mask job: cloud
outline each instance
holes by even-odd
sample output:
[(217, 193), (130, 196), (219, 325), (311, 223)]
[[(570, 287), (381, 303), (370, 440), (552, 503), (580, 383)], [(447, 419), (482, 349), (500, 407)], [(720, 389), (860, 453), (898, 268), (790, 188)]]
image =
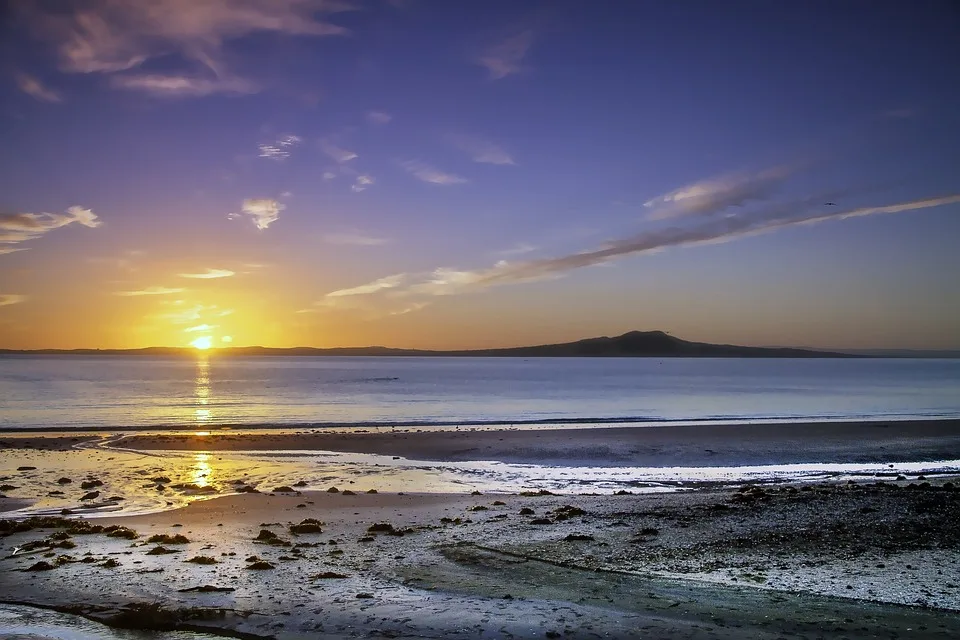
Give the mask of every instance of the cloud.
[(475, 136), (457, 134), (449, 136), (450, 142), (456, 147), (469, 155), (475, 162), (499, 165), (514, 165), (515, 163), (510, 154), (495, 144), (491, 142)]
[[(196, 305), (177, 311), (156, 316), (159, 319), (169, 321), (174, 324), (187, 324), (198, 321), (205, 316), (211, 318), (224, 317), (234, 313), (234, 309), (221, 309), (216, 305)], [(182, 304), (183, 300), (179, 300), (166, 303), (177, 305)]]
[(334, 179), (338, 177), (336, 172), (331, 171), (324, 171), (321, 177), (325, 180), (330, 180)]
[(352, 8), (348, 3), (338, 0), (154, 0), (148, 2), (113, 0), (78, 0), (73, 11), (41, 13), (36, 4), (27, 4), (30, 22), (39, 35), (56, 45), (63, 71), (85, 73), (110, 73), (137, 67), (149, 59), (174, 53), (208, 67), (213, 66), (224, 42), (259, 32), (270, 32), (304, 36), (328, 36), (348, 33), (344, 28), (319, 19), (318, 15)]
[(37, 238), (53, 230), (76, 223), (89, 228), (97, 228), (103, 224), (92, 210), (78, 206), (74, 206), (67, 209), (64, 214), (42, 213), (0, 213), (0, 243), (9, 244), (15, 244)]
[(184, 332), (188, 332), (209, 331), (219, 327), (219, 325), (202, 324), (184, 329)]
[(372, 110), (367, 112), (366, 118), (369, 123), (377, 125), (384, 125), (390, 122), (394, 118), (391, 114), (381, 111)]
[(358, 157), (358, 154), (352, 151), (340, 148), (324, 138), (320, 143), (321, 150), (332, 159), (338, 163), (345, 163)]
[(370, 236), (357, 232), (346, 232), (342, 233), (327, 234), (323, 237), (324, 241), (331, 244), (342, 245), (367, 246), (377, 246), (389, 243), (390, 239)]
[(235, 272), (230, 270), (222, 269), (208, 269), (202, 273), (182, 273), (178, 274), (180, 277), (196, 279), (214, 279), (234, 276)]
[(0, 255), (3, 255), (21, 251), (27, 250), (27, 248), (22, 248), (6, 247), (0, 246)]
[(503, 256), (518, 255), (532, 252), (537, 250), (536, 246), (526, 243), (518, 243), (512, 247), (496, 252), (499, 255)]
[[(277, 220), (281, 211), (285, 209), (284, 205), (273, 199), (247, 199), (243, 201), (242, 210), (243, 214), (250, 216), (257, 228), (261, 230), (267, 229), (271, 224)], [(238, 217), (240, 214), (231, 214), (231, 217)]]
[(283, 135), (271, 144), (259, 144), (259, 156), (262, 157), (277, 160), (282, 160), (290, 156), (290, 149), (303, 141), (301, 137), (294, 135)]
[(694, 183), (647, 201), (643, 206), (653, 210), (648, 217), (652, 219), (661, 219), (691, 215), (713, 215), (733, 206), (741, 206), (752, 200), (760, 200), (769, 197), (778, 185), (788, 177), (790, 173), (786, 168), (774, 168), (754, 174), (740, 173)]
[(337, 290), (326, 294), (327, 298), (361, 295), (369, 294), (388, 289), (392, 289), (400, 286), (408, 276), (402, 273), (381, 278), (372, 282), (352, 288)]
[(202, 77), (183, 75), (139, 74), (137, 75), (118, 75), (111, 79), (112, 86), (124, 89), (142, 91), (160, 97), (201, 97), (215, 94), (244, 95), (256, 93), (260, 90), (258, 86), (250, 81), (237, 77)]
[(127, 250), (115, 257), (93, 257), (87, 258), (87, 262), (94, 264), (99, 264), (108, 265), (118, 269), (133, 272), (139, 270), (135, 265), (135, 261), (146, 253), (141, 250)]
[(402, 162), (401, 166), (417, 178), (423, 181), (435, 184), (446, 185), (459, 184), (469, 182), (465, 178), (452, 174), (446, 173), (436, 169), (431, 166), (421, 162), (413, 160)]
[(169, 295), (183, 292), (186, 290), (182, 288), (171, 288), (160, 286), (153, 286), (139, 290), (115, 292), (115, 295), (127, 297), (162, 295)]
[(451, 295), (481, 290), (489, 287), (558, 278), (573, 270), (604, 265), (623, 257), (654, 253), (673, 247), (689, 247), (706, 244), (714, 244), (767, 233), (790, 227), (875, 215), (908, 212), (960, 203), (960, 194), (878, 206), (823, 212), (821, 195), (798, 201), (778, 204), (746, 214), (712, 218), (691, 226), (657, 229), (614, 240), (596, 248), (552, 258), (513, 263), (502, 260), (485, 269), (461, 270), (443, 267), (425, 274), (391, 276), (362, 286), (328, 295), (373, 295), (389, 288), (388, 295), (397, 299)]
[(526, 30), (503, 40), (488, 47), (476, 58), (475, 62), (487, 69), (492, 80), (501, 79), (513, 74), (520, 73), (524, 68), (522, 63), (533, 42), (534, 36), (532, 30)]
[(16, 75), (16, 81), (20, 90), (34, 98), (41, 101), (53, 103), (57, 103), (62, 101), (61, 96), (55, 91), (43, 85), (39, 79), (27, 74), (20, 73)]
[(361, 192), (365, 190), (370, 186), (374, 184), (375, 180), (372, 176), (366, 174), (362, 174), (357, 176), (353, 185), (351, 185), (351, 190), (355, 192)]
[(27, 296), (19, 294), (0, 294), (0, 307), (5, 306), (17, 304), (24, 302), (27, 298)]

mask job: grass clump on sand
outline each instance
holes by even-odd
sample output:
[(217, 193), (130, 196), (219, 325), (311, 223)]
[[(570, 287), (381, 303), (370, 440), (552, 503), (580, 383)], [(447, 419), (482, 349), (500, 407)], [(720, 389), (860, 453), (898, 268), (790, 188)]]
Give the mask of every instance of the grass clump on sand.
[(153, 544), (187, 544), (191, 541), (187, 537), (181, 534), (170, 535), (168, 534), (156, 534), (147, 539), (147, 542)]
[(289, 528), (290, 532), (294, 534), (300, 534), (321, 533), (323, 532), (321, 527), (324, 523), (313, 518), (308, 518), (303, 520), (299, 523), (290, 525)]

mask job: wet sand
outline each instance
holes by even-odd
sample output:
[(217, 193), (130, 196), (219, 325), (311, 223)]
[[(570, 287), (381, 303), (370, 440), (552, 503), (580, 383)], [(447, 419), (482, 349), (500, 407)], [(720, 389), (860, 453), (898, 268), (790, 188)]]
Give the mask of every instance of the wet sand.
[(903, 460), (944, 460), (960, 458), (960, 420), (930, 420), (919, 421), (747, 424), (680, 426), (602, 427), (583, 429), (532, 429), (378, 430), (374, 432), (335, 433), (315, 431), (286, 434), (268, 432), (232, 434), (228, 431), (214, 431), (203, 437), (181, 432), (157, 435), (133, 434), (125, 436), (115, 445), (144, 450), (317, 450), (395, 455), (417, 460), (442, 461), (492, 460), (505, 462), (573, 466), (717, 466), (783, 464), (810, 462), (840, 462), (861, 463)]
[[(132, 609), (139, 624), (171, 624), (180, 628), (212, 627), (265, 637), (555, 637), (671, 638), (894, 637), (952, 638), (960, 634), (960, 535), (953, 523), (960, 521), (960, 493), (948, 478), (929, 482), (915, 478), (903, 481), (758, 487), (660, 494), (603, 496), (301, 493), (228, 496), (157, 514), (87, 521), (95, 525), (128, 527), (115, 538), (98, 532), (50, 536), (63, 529), (37, 529), (0, 536), (0, 591), (9, 600), (65, 608), (114, 623), (130, 622)], [(15, 549), (36, 540), (77, 545), (69, 549), (41, 547), (12, 555)], [(321, 533), (292, 531), (290, 526), (310, 517), (323, 522)], [(183, 535), (187, 542), (150, 542), (157, 535)], [(43, 560), (53, 569), (25, 571)], [(198, 556), (210, 558), (211, 565), (186, 562)], [(150, 554), (160, 545), (172, 553)]]

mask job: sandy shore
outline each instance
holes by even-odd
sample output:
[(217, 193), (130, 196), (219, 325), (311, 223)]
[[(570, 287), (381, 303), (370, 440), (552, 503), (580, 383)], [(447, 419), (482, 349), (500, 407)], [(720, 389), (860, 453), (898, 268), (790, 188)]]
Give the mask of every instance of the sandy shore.
[[(61, 527), (9, 532), (0, 539), (0, 591), (10, 600), (61, 607), (115, 623), (213, 627), (266, 637), (591, 638), (958, 637), (960, 628), (960, 492), (947, 480), (913, 481), (759, 487), (647, 495), (568, 496), (299, 493), (228, 496), (153, 515), (87, 521), (103, 527), (118, 526), (119, 538)], [(321, 532), (299, 532), (290, 526), (310, 518), (322, 521)], [(150, 541), (152, 535), (179, 535), (187, 540)], [(155, 556), (157, 546), (173, 552)]]
[[(316, 430), (281, 432), (269, 430), (239, 433), (228, 430), (211, 430), (207, 436), (188, 432), (119, 434), (112, 442), (117, 446), (143, 450), (235, 451), (263, 450), (271, 451), (308, 450), (396, 455), (415, 460), (443, 461), (492, 460), (504, 462), (573, 466), (718, 466), (784, 464), (810, 462), (836, 462), (865, 463), (904, 460), (944, 460), (960, 458), (960, 420), (917, 420), (878, 422), (834, 422), (627, 427), (600, 427), (584, 429), (360, 429), (349, 432)], [(0, 450), (26, 448), (63, 451), (98, 436), (20, 433), (0, 436)]]

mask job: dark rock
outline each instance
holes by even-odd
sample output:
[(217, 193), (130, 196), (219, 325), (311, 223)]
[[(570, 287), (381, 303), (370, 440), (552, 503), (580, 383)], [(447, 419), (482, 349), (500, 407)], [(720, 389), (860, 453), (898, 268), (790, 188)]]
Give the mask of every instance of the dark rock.
[(364, 536), (359, 539), (358, 542), (364, 543), (368, 542), (372, 542), (376, 539), (375, 538), (371, 536)]
[(479, 496), (483, 494), (480, 491), (476, 490), (473, 491), (472, 491), (470, 495), (475, 496)]
[(115, 568), (122, 565), (120, 562), (112, 558), (111, 558), (98, 565), (105, 568)]
[(98, 487), (103, 486), (103, 482), (99, 480), (95, 479), (91, 480), (83, 481), (80, 486), (81, 489), (86, 490)]
[(554, 524), (552, 520), (544, 518), (538, 518), (530, 521), (530, 525), (547, 525)]
[(502, 501), (498, 500), (492, 503), (493, 506), (506, 506), (506, 503)]
[(161, 476), (150, 478), (150, 482), (161, 484), (168, 484), (172, 482), (172, 481), (169, 477)]
[(595, 539), (592, 535), (584, 534), (569, 534), (563, 539), (568, 542), (577, 541), (594, 541)]
[(295, 493), (296, 490), (289, 486), (284, 485), (284, 486), (277, 487), (272, 490), (275, 493)]
[(30, 471), (35, 470), (38, 468), (34, 466), (21, 466), (17, 468), (17, 471)]
[(311, 579), (344, 579), (350, 577), (347, 575), (330, 571), (326, 571), (312, 576), (311, 575)]
[(370, 599), (374, 598), (373, 594), (365, 592), (359, 592), (361, 593), (357, 593), (355, 597), (359, 599)]
[(246, 567), (247, 569), (252, 570), (270, 570), (276, 568), (271, 563), (264, 561), (256, 561)]
[(625, 490), (622, 489), (615, 492), (614, 495), (622, 496), (623, 495), (633, 495), (632, 492)]
[(331, 487), (327, 489), (327, 493), (340, 493), (340, 490), (336, 487)]
[(304, 487), (308, 485), (307, 481), (301, 480), (293, 484), (294, 487)]
[(375, 489), (370, 489), (365, 492), (368, 494), (376, 494), (379, 492)]
[(541, 489), (537, 491), (523, 491), (518, 495), (525, 497), (552, 496), (556, 494), (544, 489)]
[(54, 569), (54, 565), (51, 564), (45, 561), (40, 561), (23, 570), (31, 572), (34, 571), (46, 571)]
[(396, 530), (392, 524), (388, 523), (380, 522), (372, 525), (368, 527), (367, 531), (371, 533), (383, 532), (390, 533)]
[(526, 508), (527, 507), (523, 508), (519, 511), (519, 515), (534, 515), (535, 513), (534, 509)]
[(242, 486), (237, 489), (237, 493), (260, 493), (259, 490), (251, 486)]
[(478, 505), (468, 508), (468, 511), (485, 511), (489, 508), (483, 505)]
[(139, 534), (135, 531), (126, 527), (120, 526), (112, 526), (104, 530), (108, 537), (123, 538), (121, 539), (133, 540), (138, 538)]
[(64, 485), (72, 483), (72, 479), (64, 477), (62, 477), (57, 480), (57, 484)]
[(211, 557), (207, 556), (195, 556), (191, 558), (184, 561), (185, 562), (203, 565), (209, 565), (216, 564), (219, 562), (217, 560)]
[(192, 587), (178, 590), (178, 592), (184, 593), (195, 592), (201, 593), (220, 592), (232, 592), (236, 590), (231, 587), (221, 587), (209, 585), (202, 585), (200, 586)]

